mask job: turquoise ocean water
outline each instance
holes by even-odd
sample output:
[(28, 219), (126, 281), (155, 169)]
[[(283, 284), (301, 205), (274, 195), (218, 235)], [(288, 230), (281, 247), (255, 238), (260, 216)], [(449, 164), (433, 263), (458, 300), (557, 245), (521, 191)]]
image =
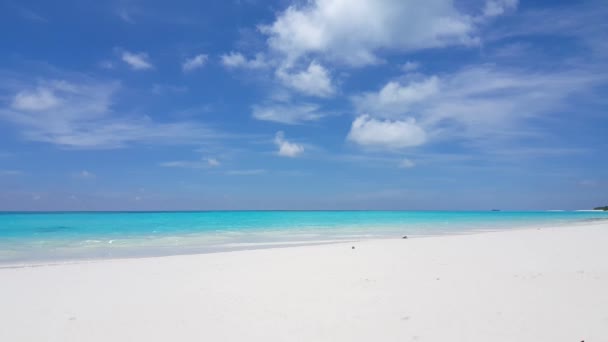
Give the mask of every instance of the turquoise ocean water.
[(608, 213), (586, 211), (498, 212), (386, 211), (210, 211), (206, 212), (113, 212), (51, 213), (0, 213), (0, 264), (11, 264), (66, 261), (89, 259), (184, 254), (342, 241), (357, 240), (371, 238), (396, 238), (406, 235), (413, 237), (442, 234), (457, 234), (488, 230), (512, 229), (534, 226), (555, 226), (604, 220), (608, 220)]

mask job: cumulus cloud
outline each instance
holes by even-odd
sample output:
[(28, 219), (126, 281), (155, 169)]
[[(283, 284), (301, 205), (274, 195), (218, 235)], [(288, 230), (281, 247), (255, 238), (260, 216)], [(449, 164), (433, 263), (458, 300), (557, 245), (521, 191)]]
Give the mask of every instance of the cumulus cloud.
[[(471, 16), (459, 11), (451, 0), (362, 0), (358, 1), (342, 0), (314, 0), (291, 6), (277, 16), (272, 24), (260, 26), (260, 30), (268, 36), (268, 43), (271, 49), (285, 55), (288, 61), (294, 61), (303, 56), (310, 54), (321, 54), (328, 59), (356, 66), (376, 63), (381, 59), (375, 54), (379, 50), (391, 49), (401, 51), (408, 51), (453, 45), (471, 45), (477, 43), (475, 21)], [(503, 8), (509, 0), (497, 1), (497, 8)], [(489, 13), (497, 13), (492, 7)]]
[(277, 122), (287, 124), (297, 124), (309, 121), (315, 121), (325, 116), (325, 113), (320, 111), (319, 105), (306, 103), (302, 104), (271, 103), (272, 104), (260, 105), (254, 105), (252, 116), (259, 120)]
[(93, 80), (82, 76), (75, 81), (41, 79), (35, 82), (21, 80), (8, 83), (22, 85), (9, 87), (8, 91), (0, 94), (0, 98), (10, 98), (8, 103), (0, 103), (0, 119), (9, 122), (14, 125), (26, 140), (44, 142), (71, 148), (118, 148), (134, 143), (173, 144), (194, 143), (214, 138), (217, 134), (199, 123), (189, 122), (156, 122), (146, 115), (126, 115), (113, 112), (114, 97), (121, 87), (119, 82)]
[(257, 69), (261, 69), (267, 67), (268, 63), (264, 57), (264, 54), (258, 53), (251, 59), (247, 59), (242, 53), (234, 52), (230, 52), (232, 53), (221, 55), (221, 61), (222, 65), (227, 68), (236, 68)]
[[(465, 13), (462, 7), (455, 7), (453, 0), (310, 0), (293, 4), (277, 14), (272, 22), (258, 26), (259, 31), (266, 37), (266, 44), (263, 51), (250, 58), (239, 52), (231, 52), (220, 57), (225, 68), (244, 68), (255, 69), (268, 66), (274, 70), (273, 92), (279, 87), (285, 91), (313, 97), (330, 98), (339, 93), (334, 68), (344, 66), (357, 67), (384, 62), (381, 54), (417, 51), (423, 49), (453, 46), (473, 46), (479, 44), (479, 29), (486, 21), (479, 18), (500, 15), (499, 9), (510, 10), (517, 6), (516, 0), (489, 0), (485, 7), (480, 6)], [(431, 79), (429, 83), (421, 84), (422, 89), (399, 90), (398, 84), (387, 84), (382, 101), (393, 102), (394, 107), (417, 95), (408, 93), (422, 92), (417, 96), (425, 96), (424, 91), (432, 92), (435, 85)], [(277, 116), (276, 106), (254, 107), (254, 117), (289, 123), (295, 121), (292, 116)], [(419, 62), (409, 61), (400, 68), (410, 75), (420, 67)], [(317, 118), (316, 114), (302, 116)]]
[(149, 60), (148, 54), (143, 52), (139, 53), (133, 53), (126, 51), (124, 51), (121, 56), (122, 60), (130, 66), (134, 70), (146, 70), (151, 69), (154, 67)]
[(276, 133), (274, 141), (278, 148), (278, 155), (286, 157), (296, 157), (304, 152), (304, 146), (300, 145), (301, 144), (292, 143), (286, 140), (284, 136), (284, 132), (280, 131)]
[(384, 116), (388, 116), (392, 114), (398, 114), (408, 112), (410, 108), (431, 97), (439, 93), (440, 82), (438, 77), (433, 76), (423, 80), (417, 81), (413, 81), (405, 85), (395, 81), (390, 81), (377, 92), (370, 92), (354, 97), (353, 100), (357, 108), (358, 112), (380, 113)]
[(189, 58), (187, 58), (182, 64), (182, 70), (185, 72), (189, 72), (200, 68), (204, 66), (208, 59), (208, 55), (204, 54), (199, 54), (193, 57)]
[(525, 70), (511, 69), (498, 69), (494, 66), (482, 65), (463, 69), (450, 74), (438, 75), (389, 82), (376, 92), (367, 92), (352, 98), (357, 113), (369, 113), (364, 121), (360, 117), (355, 120), (351, 134), (357, 124), (364, 128), (369, 120), (388, 120), (406, 121), (414, 118), (419, 126), (427, 132), (427, 139), (448, 139), (457, 137), (476, 140), (481, 139), (505, 137), (526, 133), (525, 129), (517, 130), (526, 120), (538, 117), (566, 107), (566, 100), (575, 94), (588, 92), (592, 87), (605, 79), (605, 75), (592, 73), (585, 71), (540, 72), (530, 73)]
[(361, 115), (354, 120), (349, 133), (347, 139), (360, 145), (368, 147), (375, 147), (393, 149), (416, 146), (425, 143), (427, 138), (426, 133), (416, 122), (413, 118), (402, 121), (381, 120), (375, 119), (367, 115)]
[(307, 95), (321, 97), (328, 97), (334, 94), (335, 90), (328, 71), (321, 65), (313, 60), (305, 70), (291, 72), (281, 68), (277, 69), (276, 75), (281, 82), (286, 86)]

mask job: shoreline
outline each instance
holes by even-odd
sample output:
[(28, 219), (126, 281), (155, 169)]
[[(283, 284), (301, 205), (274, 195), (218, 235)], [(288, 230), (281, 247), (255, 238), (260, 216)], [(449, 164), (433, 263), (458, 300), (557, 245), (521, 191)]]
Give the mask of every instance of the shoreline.
[[(234, 253), (259, 250), (294, 248), (328, 245), (358, 243), (368, 241), (400, 240), (404, 236), (380, 236), (373, 237), (356, 239), (313, 240), (285, 241), (278, 242), (274, 241), (250, 243), (246, 242), (240, 243), (231, 243), (211, 247), (191, 246), (186, 245), (175, 247), (171, 252), (161, 253), (157, 250), (148, 254), (149, 250), (136, 254), (113, 257), (99, 257), (64, 259), (35, 260), (20, 262), (8, 262), (0, 261), (0, 270), (5, 269), (52, 266), (78, 264), (85, 264), (124, 260), (159, 258), (227, 253)], [(608, 218), (600, 218), (598, 219), (587, 219), (575, 222), (549, 223), (501, 228), (473, 229), (466, 231), (440, 232), (442, 233), (406, 235), (410, 239), (474, 235), (492, 233), (500, 233), (514, 231), (548, 229), (558, 229), (608, 224)], [(171, 247), (164, 246), (165, 250)]]

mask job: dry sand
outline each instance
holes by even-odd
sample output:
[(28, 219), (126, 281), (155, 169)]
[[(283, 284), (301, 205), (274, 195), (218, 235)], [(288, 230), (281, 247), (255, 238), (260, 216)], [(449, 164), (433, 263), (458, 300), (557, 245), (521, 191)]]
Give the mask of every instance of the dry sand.
[(575, 227), (499, 232), (411, 239), (375, 240), (353, 243), (232, 252), (214, 254), (119, 260), (35, 267), (0, 269), (0, 341), (14, 342), (25, 341), (314, 341), (574, 341), (608, 341), (608, 223)]

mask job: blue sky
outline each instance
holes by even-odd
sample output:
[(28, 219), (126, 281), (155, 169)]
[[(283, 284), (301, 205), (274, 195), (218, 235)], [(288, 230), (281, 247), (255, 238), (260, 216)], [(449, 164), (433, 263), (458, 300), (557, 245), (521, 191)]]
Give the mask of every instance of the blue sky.
[(608, 203), (608, 162), (604, 155), (608, 148), (608, 7), (603, 1), (433, 0), (187, 1), (4, 1), (0, 2), (0, 210), (188, 210), (213, 209), (580, 209)]

